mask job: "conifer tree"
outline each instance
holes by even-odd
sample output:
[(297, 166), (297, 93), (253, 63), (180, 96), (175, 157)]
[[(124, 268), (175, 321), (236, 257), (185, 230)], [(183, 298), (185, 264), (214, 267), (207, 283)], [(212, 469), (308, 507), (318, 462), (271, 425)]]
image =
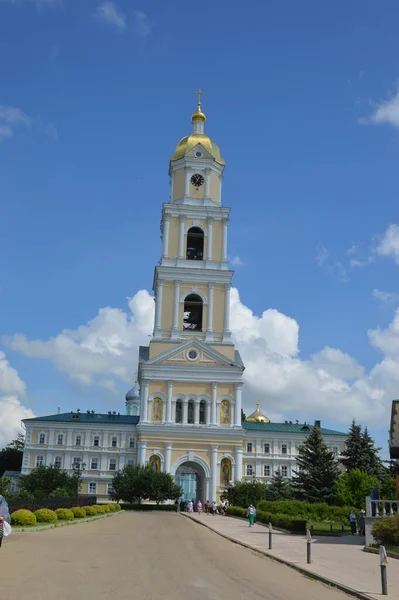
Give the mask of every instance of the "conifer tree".
[(355, 420), (353, 420), (348, 433), (348, 437), (346, 441), (345, 449), (342, 453), (341, 458), (341, 462), (347, 471), (355, 469), (363, 470), (362, 451), (363, 444), (361, 426), (356, 424)]
[(290, 499), (293, 497), (293, 487), (291, 482), (288, 478), (283, 476), (280, 470), (277, 470), (273, 476), (271, 482), (267, 487), (265, 493), (265, 499), (270, 501)]
[(294, 484), (300, 497), (310, 502), (331, 502), (333, 498), (335, 485), (339, 475), (339, 466), (334, 454), (329, 450), (322, 437), (319, 427), (315, 426), (303, 445), (299, 449), (299, 453), (296, 460), (298, 468), (295, 474)]
[(363, 470), (367, 472), (370, 475), (381, 476), (384, 470), (381, 458), (379, 456), (379, 452), (382, 448), (376, 447), (375, 442), (370, 435), (366, 426), (362, 433), (362, 452)]

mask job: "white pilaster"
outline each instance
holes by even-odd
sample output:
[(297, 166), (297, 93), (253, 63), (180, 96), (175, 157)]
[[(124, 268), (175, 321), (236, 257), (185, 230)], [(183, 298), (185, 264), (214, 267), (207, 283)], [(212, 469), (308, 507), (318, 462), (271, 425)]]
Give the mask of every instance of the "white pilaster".
[(211, 474), (212, 478), (211, 483), (211, 496), (210, 501), (216, 501), (216, 492), (219, 481), (219, 472), (217, 463), (218, 445), (213, 445), (211, 449)]
[(213, 340), (213, 323), (214, 301), (214, 283), (209, 281), (208, 286), (208, 308), (207, 321), (206, 340)]
[(149, 386), (149, 382), (145, 381), (143, 381), (140, 387), (141, 395), (141, 408), (140, 412), (142, 416), (141, 419), (142, 422), (147, 422), (148, 418), (148, 404)]
[(223, 340), (230, 339), (231, 335), (230, 326), (230, 303), (231, 283), (225, 285), (225, 296), (224, 319), (224, 327)]
[(205, 168), (205, 184), (204, 197), (207, 199), (211, 198), (210, 197), (210, 183), (211, 169), (207, 168), (206, 170)]
[(174, 282), (174, 296), (173, 315), (172, 338), (176, 338), (179, 330), (179, 312), (180, 290), (180, 281), (176, 280)]
[(139, 466), (145, 466), (147, 443), (146, 441), (139, 441), (138, 446), (138, 460)]
[(194, 421), (195, 425), (199, 425), (200, 409), (200, 402), (198, 399), (196, 402), (195, 400), (194, 417)]
[(52, 429), (49, 431), (49, 435), (48, 446), (50, 447), (54, 446), (54, 438), (55, 434), (54, 429)]
[(172, 381), (168, 381), (167, 384), (167, 403), (166, 422), (171, 424), (172, 420), (172, 403), (173, 389), (173, 385)]
[(72, 445), (72, 432), (70, 429), (67, 434), (67, 441), (66, 443), (67, 447), (71, 447)]
[(155, 302), (155, 333), (159, 332), (161, 328), (162, 307), (163, 287), (163, 281), (158, 279), (157, 282)]
[(212, 261), (213, 242), (213, 224), (214, 218), (212, 217), (208, 217), (207, 220), (208, 235), (207, 238), (207, 251), (206, 260)]
[(180, 217), (179, 228), (179, 237), (178, 254), (178, 258), (180, 259), (184, 259), (184, 249), (185, 227), (185, 215), (181, 215)]
[(236, 464), (235, 475), (235, 481), (241, 481), (242, 479), (243, 454), (243, 450), (242, 446), (236, 446), (235, 453), (235, 460)]
[(164, 215), (163, 218), (163, 225), (162, 246), (162, 256), (165, 258), (169, 257), (168, 256), (169, 240), (169, 232), (170, 216), (168, 215)]
[(237, 426), (241, 426), (241, 419), (242, 397), (242, 390), (243, 384), (241, 383), (236, 383), (235, 386), (235, 413), (234, 424)]
[(185, 167), (185, 185), (184, 196), (187, 197), (189, 196), (190, 187), (191, 169), (190, 167)]
[(165, 444), (165, 454), (164, 467), (164, 471), (168, 473), (170, 472), (171, 462), (171, 457), (172, 443), (168, 442), (166, 443)]
[(223, 176), (221, 173), (219, 176), (220, 185), (219, 183), (219, 203), (221, 203), (222, 195), (222, 184)]
[(188, 402), (189, 401), (185, 400), (183, 402), (183, 424), (187, 424), (188, 416)]
[(217, 383), (213, 381), (212, 386), (212, 392), (211, 401), (212, 399), (211, 408), (211, 425), (216, 425), (217, 421)]
[(222, 262), (227, 263), (227, 247), (228, 227), (229, 219), (223, 219), (223, 227), (222, 248)]
[(52, 452), (48, 452), (45, 458), (45, 462), (46, 466), (48, 466), (52, 464), (53, 460), (53, 456)]

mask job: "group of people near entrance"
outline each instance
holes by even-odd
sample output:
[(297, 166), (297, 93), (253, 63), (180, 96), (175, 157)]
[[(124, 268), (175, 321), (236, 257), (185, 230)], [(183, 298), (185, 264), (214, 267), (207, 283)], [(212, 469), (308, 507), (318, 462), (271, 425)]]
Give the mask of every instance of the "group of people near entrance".
[(358, 532), (359, 535), (364, 536), (365, 534), (365, 513), (362, 509), (359, 514), (359, 518), (357, 520), (356, 514), (354, 510), (352, 510), (349, 517), (350, 524), (351, 530), (351, 534), (354, 535)]
[(196, 512), (200, 514), (204, 512), (207, 514), (215, 516), (217, 514), (222, 514), (223, 516), (227, 516), (227, 512), (228, 502), (225, 500), (221, 500), (220, 505), (220, 513), (217, 505), (215, 501), (210, 502), (208, 499), (203, 505), (199, 499), (196, 503), (195, 500), (188, 500), (186, 501), (182, 499), (179, 504), (180, 512), (186, 512), (191, 513)]

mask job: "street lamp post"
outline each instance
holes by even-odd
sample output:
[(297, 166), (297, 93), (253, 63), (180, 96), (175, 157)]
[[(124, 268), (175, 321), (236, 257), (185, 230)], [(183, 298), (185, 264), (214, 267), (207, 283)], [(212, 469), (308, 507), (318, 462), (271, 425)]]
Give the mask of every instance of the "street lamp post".
[(256, 506), (256, 476), (254, 473), (252, 476), (252, 485), (253, 499), (252, 503), (255, 508)]
[(80, 488), (80, 484), (81, 478), (86, 468), (86, 463), (84, 462), (80, 463), (80, 461), (77, 461), (71, 465), (74, 472), (74, 475), (76, 483), (76, 498), (78, 498)]

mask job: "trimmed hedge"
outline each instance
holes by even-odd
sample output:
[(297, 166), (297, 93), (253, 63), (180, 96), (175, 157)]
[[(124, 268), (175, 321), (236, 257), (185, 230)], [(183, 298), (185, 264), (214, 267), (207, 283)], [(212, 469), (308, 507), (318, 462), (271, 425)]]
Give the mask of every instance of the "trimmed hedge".
[(85, 518), (86, 516), (86, 510), (82, 507), (73, 507), (70, 509), (73, 514), (74, 518)]
[[(267, 525), (270, 523), (275, 527), (284, 529), (293, 532), (306, 532), (306, 519), (302, 519), (294, 518), (284, 514), (276, 514), (259, 510), (257, 508), (256, 517), (257, 521)], [(232, 506), (227, 508), (227, 514), (230, 516), (235, 516), (243, 518), (246, 518), (247, 510), (241, 507), (236, 507)]]
[(95, 516), (98, 514), (97, 511), (96, 506), (92, 505), (94, 506), (86, 506), (82, 507), (87, 517)]
[(109, 504), (108, 507), (109, 507), (109, 511), (112, 512), (116, 512), (116, 510), (117, 510), (115, 505), (113, 504)]
[(178, 512), (178, 506), (174, 504), (157, 505), (155, 504), (141, 504), (136, 503), (132, 504), (123, 504), (123, 510), (146, 511), (155, 511), (174, 512)]
[(399, 514), (393, 516), (385, 517), (381, 518), (374, 523), (372, 527), (372, 534), (377, 544), (389, 546), (399, 546)]
[(106, 513), (106, 507), (103, 505), (96, 505), (92, 507), (95, 509), (97, 515), (102, 515)]
[(56, 523), (57, 521), (57, 514), (53, 511), (49, 509), (43, 508), (44, 509), (39, 509), (34, 512), (34, 514), (38, 523)]
[(120, 511), (121, 509), (121, 505), (117, 503), (113, 504), (113, 507), (114, 505), (116, 511)]
[(28, 510), (24, 509), (19, 509), (11, 514), (11, 524), (14, 526), (32, 526), (36, 525), (37, 521), (35, 514)]
[(258, 504), (258, 509), (262, 511), (277, 514), (283, 514), (295, 518), (318, 521), (327, 521), (331, 520), (342, 523), (349, 524), (349, 517), (352, 507), (345, 507), (331, 506), (326, 503), (312, 503), (296, 500), (287, 500), (273, 501), (261, 500)]
[(62, 521), (63, 520), (70, 521), (74, 519), (74, 514), (72, 510), (64, 508), (57, 508), (55, 512), (57, 516), (57, 519)]

